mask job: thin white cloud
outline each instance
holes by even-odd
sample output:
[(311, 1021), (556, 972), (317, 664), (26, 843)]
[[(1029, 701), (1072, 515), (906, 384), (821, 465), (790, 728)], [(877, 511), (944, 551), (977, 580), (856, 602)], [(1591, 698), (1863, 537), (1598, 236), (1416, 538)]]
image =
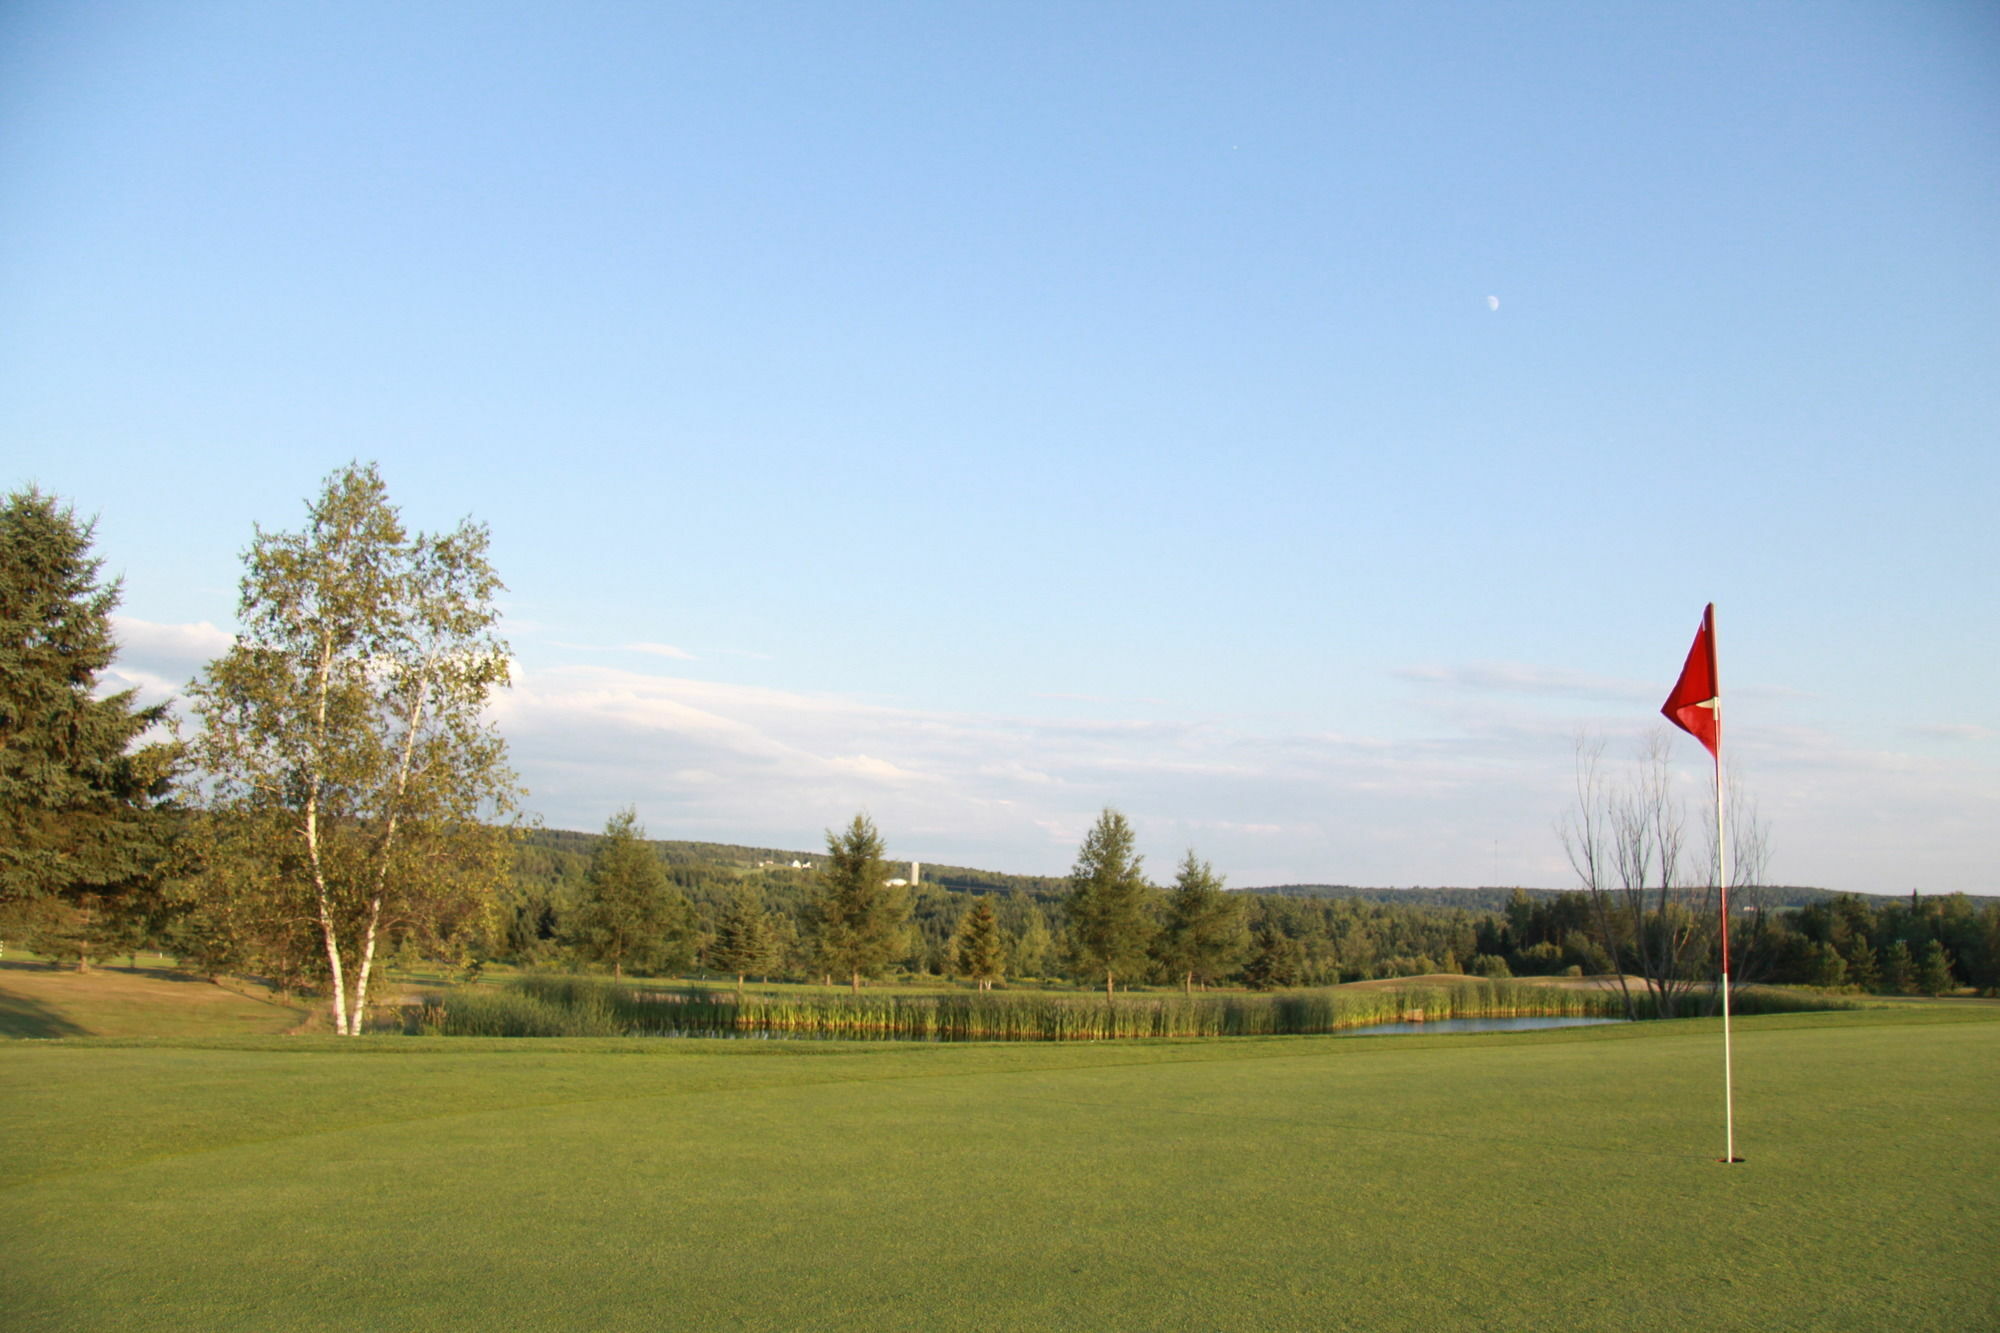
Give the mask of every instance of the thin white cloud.
[(1919, 724), (1911, 729), (1915, 734), (1937, 739), (1971, 741), (1984, 741), (1993, 739), (1999, 734), (1992, 728), (1975, 724), (1938, 724)]
[[(1367, 719), (1369, 730), (1259, 731), (1208, 719), (1015, 716), (901, 708), (834, 694), (792, 691), (584, 663), (537, 669), (516, 664), (516, 687), (497, 696), (492, 711), (531, 794), (529, 805), (555, 827), (591, 828), (632, 802), (655, 834), (808, 849), (862, 808), (872, 813), (898, 855), (1028, 873), (1062, 874), (1101, 808), (1116, 805), (1132, 818), (1152, 868), (1163, 875), (1191, 843), (1239, 888), (1278, 882), (1567, 884), (1570, 876), (1550, 826), (1571, 798), (1572, 741), (1580, 725), (1605, 719), (1598, 698), (1629, 686), (1531, 669), (1427, 670), (1421, 679), (1444, 687), (1412, 700), (1422, 734), (1399, 734), (1392, 718)], [(1773, 827), (1775, 873), (1786, 881), (1865, 890), (1986, 888), (2000, 806), (2000, 772), (1975, 760), (1982, 746), (1945, 751), (1864, 747), (1828, 730), (1768, 722), (1732, 734), (1733, 751)], [(171, 625), (119, 617), (120, 652), (105, 687), (138, 686), (148, 703), (172, 696), (232, 639), (212, 624)], [(1614, 762), (1655, 726), (1650, 687), (1609, 738)], [(1925, 736), (1978, 742), (1992, 733), (1966, 724), (1932, 724)], [(1704, 771), (1691, 751), (1676, 760), (1696, 801)]]
[(189, 624), (167, 624), (114, 614), (111, 618), (113, 630), (119, 644), (121, 659), (131, 659), (151, 664), (171, 663), (199, 667), (228, 651), (235, 641), (233, 635), (206, 621)]
[[(1565, 884), (1569, 876), (1549, 826), (1570, 798), (1571, 745), (1579, 720), (1493, 698), (1461, 719), (1435, 714), (1433, 735), (1413, 737), (1256, 733), (1205, 721), (1056, 719), (903, 709), (848, 697), (643, 674), (598, 665), (527, 673), (496, 711), (541, 810), (553, 824), (586, 828), (633, 801), (656, 833), (808, 848), (858, 809), (868, 808), (898, 851), (928, 859), (1036, 873), (1062, 873), (1100, 808), (1116, 805), (1132, 818), (1155, 867), (1171, 862), (1191, 843), (1236, 882)], [(1785, 821), (1779, 845), (1811, 849), (1825, 858), (1784, 867), (1787, 879), (1873, 889), (1899, 854), (1838, 851), (1845, 810), (1877, 803), (1886, 784), (1899, 808), (1943, 801), (1949, 821), (1962, 822), (2000, 783), (1929, 760), (1843, 749), (1836, 739), (1808, 729), (1763, 728), (1737, 745), (1768, 813)], [(1612, 736), (1614, 761), (1649, 728), (1637, 719), (1627, 736)]]

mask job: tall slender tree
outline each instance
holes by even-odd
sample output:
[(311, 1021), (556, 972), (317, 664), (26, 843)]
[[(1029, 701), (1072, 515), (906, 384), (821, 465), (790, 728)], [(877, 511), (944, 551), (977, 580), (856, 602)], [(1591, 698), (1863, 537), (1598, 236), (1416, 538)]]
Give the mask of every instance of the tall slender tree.
[(143, 909), (134, 899), (153, 896), (176, 832), (166, 801), (183, 751), (177, 743), (144, 737), (165, 720), (166, 704), (140, 708), (134, 689), (98, 696), (101, 677), (117, 654), (111, 615), (119, 600), (119, 583), (100, 579), (101, 561), (91, 555), (95, 524), (31, 487), (0, 501), (0, 905), (28, 915), (61, 951), (86, 964), (94, 947), (110, 947), (118, 925)]
[(981, 991), (989, 990), (994, 982), (1003, 979), (1005, 967), (1005, 947), (1001, 936), (997, 917), (990, 902), (981, 896), (966, 914), (958, 930), (954, 951), (954, 964), (959, 974), (974, 980)]
[(904, 889), (890, 884), (881, 836), (870, 818), (858, 813), (843, 832), (827, 832), (828, 861), (819, 873), (816, 889), (806, 906), (805, 921), (817, 959), (828, 973), (848, 976), (852, 989), (858, 993), (863, 975), (873, 976), (906, 948), (910, 906)]
[(479, 928), (508, 866), (508, 832), (495, 823), (511, 810), (516, 793), (501, 739), (486, 718), (485, 706), (509, 680), (508, 650), (497, 634), (499, 579), (487, 561), (488, 531), (468, 520), (442, 535), (409, 534), (373, 465), (352, 464), (329, 476), (301, 532), (257, 532), (244, 560), (237, 641), (189, 689), (201, 730), (196, 743), (215, 842), (211, 877), (226, 918), (263, 941), (312, 939), (338, 1033), (361, 1032), (377, 951), (407, 941), (428, 946)]
[(1168, 897), (1165, 916), (1154, 950), (1162, 966), (1170, 975), (1180, 978), (1188, 994), (1198, 980), (1205, 984), (1236, 969), (1249, 953), (1250, 940), (1241, 901), (1226, 895), (1221, 878), (1190, 848), (1179, 868), (1175, 885)]
[(1123, 814), (1107, 807), (1082, 844), (1071, 874), (1067, 906), (1072, 944), (1082, 968), (1091, 975), (1104, 977), (1107, 995), (1114, 993), (1116, 977), (1138, 974), (1146, 966), (1148, 949), (1154, 930), (1153, 891), (1142, 876), (1142, 858), (1134, 853), (1135, 835)]

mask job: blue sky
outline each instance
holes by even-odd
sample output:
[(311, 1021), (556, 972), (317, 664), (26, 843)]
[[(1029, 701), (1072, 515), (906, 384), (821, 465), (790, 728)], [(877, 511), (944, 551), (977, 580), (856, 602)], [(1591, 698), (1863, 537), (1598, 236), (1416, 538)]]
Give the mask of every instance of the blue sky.
[[(804, 847), (866, 807), (900, 856), (1058, 873), (1101, 806), (1125, 809), (1159, 875), (1193, 844), (1235, 883), (1567, 883), (1555, 834), (1580, 726), (1629, 753), (1656, 718), (1705, 601), (1717, 602), (1731, 755), (1771, 828), (1774, 879), (1865, 891), (1992, 890), (1999, 844), (2000, 16), (1990, 5), (58, 4), (19, 0), (0, 14), (0, 485), (39, 484), (99, 517), (99, 550), (126, 581), (124, 673), (165, 692), (225, 642), (251, 525), (294, 527), (323, 475), (351, 458), (375, 460), (413, 524), (490, 523), (520, 672), (497, 714), (545, 820), (590, 829), (630, 802), (654, 834)], [(1691, 800), (1705, 784), (1698, 746), (1676, 748)]]

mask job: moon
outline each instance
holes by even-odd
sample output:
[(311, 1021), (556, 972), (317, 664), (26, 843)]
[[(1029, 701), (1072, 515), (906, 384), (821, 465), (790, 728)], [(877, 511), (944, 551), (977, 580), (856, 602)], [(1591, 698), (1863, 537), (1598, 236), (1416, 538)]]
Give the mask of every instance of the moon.
[(1497, 312), (1500, 307), (1500, 299), (1495, 295), (1487, 295), (1486, 300), (1490, 310)]

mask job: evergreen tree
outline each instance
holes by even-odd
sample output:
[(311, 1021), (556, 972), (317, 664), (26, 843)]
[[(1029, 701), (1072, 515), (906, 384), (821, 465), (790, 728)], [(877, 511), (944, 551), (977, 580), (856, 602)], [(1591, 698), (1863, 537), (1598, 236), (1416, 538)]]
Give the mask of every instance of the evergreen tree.
[(981, 991), (989, 990), (993, 982), (1003, 978), (1005, 952), (996, 915), (990, 903), (982, 896), (966, 914), (959, 931), (953, 959), (959, 974), (973, 979)]
[(1175, 886), (1168, 898), (1165, 916), (1154, 950), (1167, 974), (1180, 978), (1188, 994), (1197, 980), (1205, 984), (1238, 968), (1250, 950), (1250, 939), (1240, 900), (1229, 897), (1209, 863), (1198, 859), (1191, 848), (1179, 868)]
[(768, 914), (745, 892), (739, 892), (728, 901), (719, 918), (715, 935), (707, 951), (707, 963), (717, 970), (736, 974), (739, 994), (747, 974), (768, 972), (777, 957), (777, 943)]
[(628, 965), (640, 971), (659, 966), (671, 971), (685, 966), (691, 953), (692, 911), (685, 897), (670, 884), (659, 857), (646, 843), (634, 809), (628, 807), (608, 820), (602, 841), (593, 849), (578, 903), (565, 927), (572, 943), (585, 958), (610, 964), (617, 979)]
[(1898, 938), (1884, 951), (1882, 966), (1882, 984), (1885, 991), (1892, 994), (1908, 994), (1913, 991), (1916, 980), (1916, 963), (1907, 942)]
[(1865, 991), (1873, 991), (1881, 983), (1881, 970), (1875, 952), (1865, 935), (1856, 933), (1851, 940), (1845, 958), (1848, 979), (1855, 985)]
[(1933, 939), (1927, 942), (1920, 954), (1916, 965), (1915, 988), (1922, 994), (1936, 997), (1956, 988), (1951, 957), (1938, 940)]
[(1145, 967), (1153, 930), (1152, 890), (1141, 874), (1141, 858), (1134, 854), (1135, 836), (1123, 814), (1107, 807), (1085, 839), (1071, 873), (1067, 905), (1071, 941), (1081, 967), (1091, 975), (1103, 975), (1108, 995), (1114, 992), (1116, 976), (1136, 974)]
[(1263, 923), (1255, 929), (1252, 955), (1245, 969), (1245, 979), (1252, 988), (1262, 990), (1298, 985), (1304, 962), (1302, 945), (1273, 923)]
[(144, 732), (165, 720), (166, 706), (138, 707), (134, 690), (97, 697), (99, 677), (116, 656), (111, 614), (119, 599), (118, 583), (99, 581), (101, 561), (89, 555), (95, 526), (31, 487), (0, 502), (0, 907), (10, 905), (41, 926), (44, 938), (81, 963), (120, 943), (124, 925), (145, 908), (132, 899), (154, 895), (176, 828), (165, 801), (182, 752), (176, 743), (140, 743)]
[(862, 975), (877, 975), (889, 961), (904, 952), (910, 912), (908, 898), (900, 886), (890, 886), (881, 837), (869, 817), (858, 813), (844, 832), (827, 832), (828, 859), (804, 916), (817, 960), (828, 973), (848, 976), (852, 990), (859, 992)]

